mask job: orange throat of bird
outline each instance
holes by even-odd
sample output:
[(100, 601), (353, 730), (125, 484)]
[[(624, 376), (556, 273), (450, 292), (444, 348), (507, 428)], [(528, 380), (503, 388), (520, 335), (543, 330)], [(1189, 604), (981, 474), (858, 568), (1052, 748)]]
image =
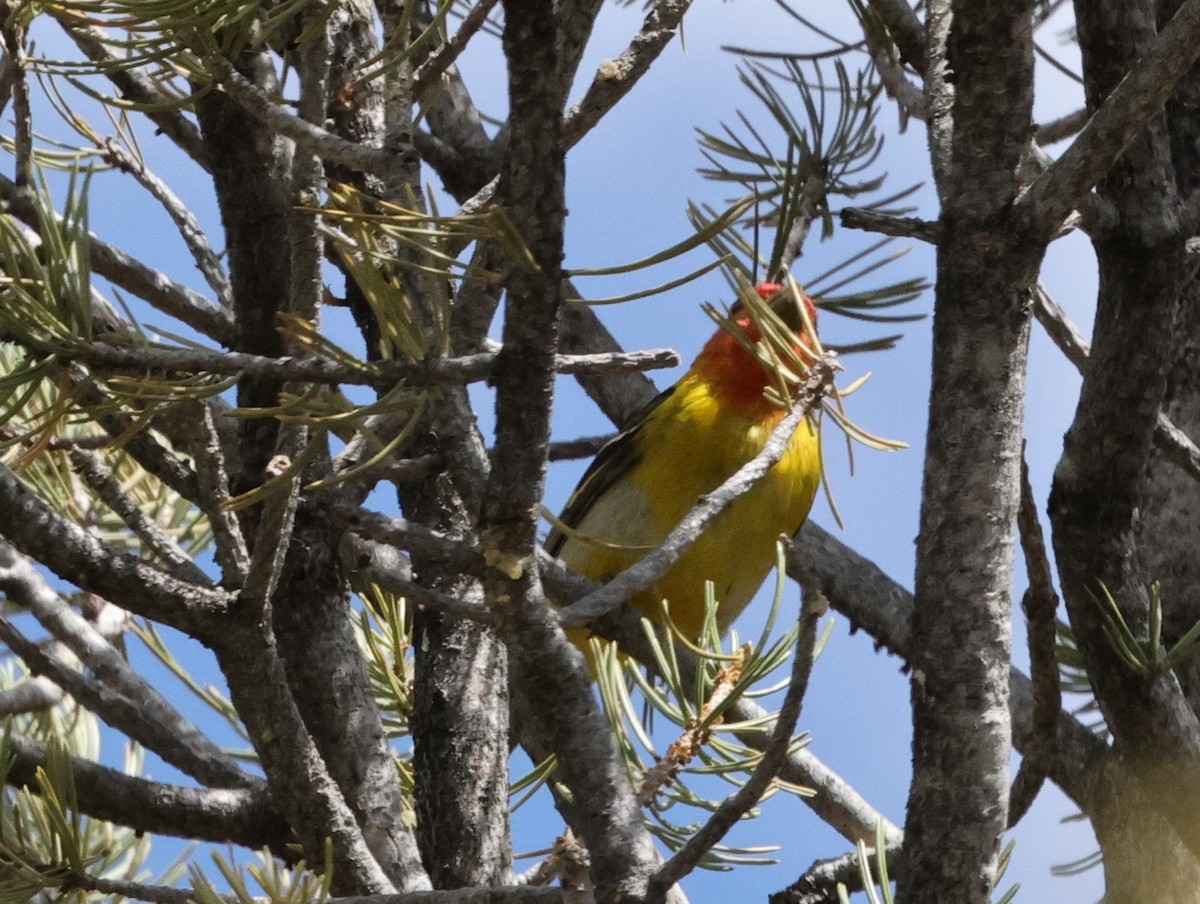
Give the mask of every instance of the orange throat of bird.
[[(712, 392), (724, 402), (752, 417), (768, 416), (771, 412), (782, 415), (779, 408), (764, 397), (764, 391), (775, 382), (774, 376), (741, 342), (725, 329), (719, 329), (708, 341), (694, 362), (691, 371), (711, 386)], [(751, 341), (759, 341), (759, 331), (748, 316), (740, 316), (735, 321)], [(799, 336), (795, 348), (809, 360), (812, 354), (807, 336)]]

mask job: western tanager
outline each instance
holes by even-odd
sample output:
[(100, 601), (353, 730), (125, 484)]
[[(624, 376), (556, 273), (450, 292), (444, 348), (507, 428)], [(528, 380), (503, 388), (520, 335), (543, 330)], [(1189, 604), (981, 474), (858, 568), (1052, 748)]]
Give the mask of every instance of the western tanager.
[[(639, 560), (663, 540), (703, 494), (711, 492), (760, 451), (785, 412), (763, 395), (778, 380), (730, 331), (720, 327), (709, 340), (684, 376), (650, 403), (634, 424), (602, 448), (574, 491), (545, 546), (575, 571), (596, 580), (606, 580)], [(705, 617), (704, 581), (715, 582), (718, 627), (723, 633), (751, 600), (774, 564), (776, 538), (797, 531), (808, 513), (821, 478), (820, 444), (812, 419), (806, 418), (795, 432), (784, 455), (754, 487), (731, 503), (658, 583), (631, 600), (637, 609), (658, 618), (662, 599), (668, 599), (670, 618), (689, 641), (701, 636)], [(792, 332), (795, 349), (812, 356), (796, 302), (775, 283), (763, 283), (755, 288)], [(752, 343), (760, 340), (758, 326), (740, 305), (730, 315)], [(809, 298), (804, 300), (812, 325), (816, 313)], [(571, 638), (580, 645), (588, 633), (574, 631)]]

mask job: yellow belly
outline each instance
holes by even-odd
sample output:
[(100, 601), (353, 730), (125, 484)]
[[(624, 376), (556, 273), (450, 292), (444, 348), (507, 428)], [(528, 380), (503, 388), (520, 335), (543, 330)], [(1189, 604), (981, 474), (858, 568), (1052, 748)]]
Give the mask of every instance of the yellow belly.
[[(606, 580), (635, 562), (664, 539), (703, 494), (709, 493), (760, 451), (783, 412), (760, 411), (761, 419), (753, 420), (733, 415), (697, 376), (688, 375), (672, 395), (650, 413), (638, 434), (638, 459), (627, 474), (596, 499), (574, 527), (580, 536), (565, 540), (558, 554), (570, 567), (596, 580)], [(634, 598), (633, 604), (642, 611), (657, 617), (662, 599), (667, 599), (672, 620), (687, 638), (698, 638), (704, 626), (704, 581), (712, 580), (716, 588), (718, 626), (723, 633), (747, 605), (773, 566), (775, 541), (780, 534), (794, 534), (807, 515), (819, 483), (820, 449), (815, 429), (806, 419), (794, 434), (785, 454), (757, 484), (722, 512), (682, 558), (655, 585)], [(588, 543), (585, 538), (596, 538), (611, 546)]]

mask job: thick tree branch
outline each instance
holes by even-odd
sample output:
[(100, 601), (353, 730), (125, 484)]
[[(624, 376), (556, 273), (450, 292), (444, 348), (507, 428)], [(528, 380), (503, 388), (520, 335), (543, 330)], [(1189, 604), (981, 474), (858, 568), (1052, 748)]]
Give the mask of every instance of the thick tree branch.
[[(1090, 351), (1090, 346), (1062, 309), (1039, 282), (1035, 296), (1034, 314), (1054, 343), (1080, 372), (1084, 372)], [(1154, 434), (1155, 444), (1177, 465), (1200, 481), (1200, 450), (1191, 439), (1168, 418), (1165, 412), (1160, 412)]]
[[(912, 645), (911, 624), (914, 606), (913, 595), (882, 572), (875, 564), (857, 553), (810, 520), (802, 527), (788, 555), (788, 573), (810, 592), (824, 592), (833, 607), (847, 617), (854, 629), (861, 628), (888, 651), (910, 663)], [(1048, 775), (1085, 813), (1091, 812), (1095, 802), (1093, 783), (1100, 781), (1096, 765), (1110, 750), (1104, 740), (1066, 712), (1060, 712), (1054, 754), (1047, 765)], [(1032, 738), (1033, 688), (1029, 679), (1013, 668), (1009, 676), (1014, 746), (1023, 752)]]
[(347, 140), (290, 112), (275, 101), (221, 56), (211, 56), (206, 61), (213, 76), (226, 93), (276, 134), (291, 139), (311, 153), (315, 153), (325, 160), (365, 174), (385, 177), (396, 164), (395, 155), (389, 150)]
[[(305, 727), (289, 685), (271, 632), (254, 613), (222, 632), (212, 646), (229, 684), (232, 698), (252, 738), (273, 792), (273, 799), (299, 837), (308, 862), (322, 862), (326, 838), (332, 840), (336, 888), (363, 893), (384, 893), (396, 890), (372, 854), (354, 816)], [(414, 890), (430, 887), (418, 868), (408, 876)], [(415, 845), (411, 846), (410, 863), (415, 862)]]
[[(1175, 233), (1178, 197), (1168, 138), (1159, 115), (1129, 143), (1097, 191), (1118, 211), (1115, 227), (1094, 240), (1100, 275), (1093, 343), (1076, 412), (1054, 478), (1050, 501), (1054, 549), (1063, 593), (1076, 640), (1117, 751), (1131, 770), (1140, 776), (1146, 796), (1194, 855), (1200, 854), (1200, 826), (1192, 816), (1200, 800), (1200, 723), (1172, 671), (1132, 669), (1112, 644), (1097, 599), (1110, 596), (1135, 634), (1144, 634), (1151, 613), (1147, 588), (1154, 576), (1143, 573), (1137, 538), (1146, 463), (1152, 448), (1177, 332), (1176, 320), (1189, 269), (1183, 238)], [(1200, 3), (1187, 0), (1165, 30), (1157, 30), (1157, 3), (1143, 2), (1079, 8), (1078, 23), (1089, 107), (1122, 109), (1153, 89), (1166, 93), (1171, 86), (1145, 86), (1147, 70), (1165, 79), (1179, 62), (1160, 58), (1169, 51), (1186, 56), (1184, 68), (1196, 57), (1197, 46), (1177, 47), (1181, 34), (1200, 28)]]
[(483, 502), (482, 539), (492, 567), (484, 586), (490, 603), (503, 615), (497, 630), (507, 646), (514, 683), (524, 691), (533, 729), (542, 735), (549, 750), (558, 754), (558, 776), (575, 796), (576, 831), (589, 850), (599, 899), (641, 899), (656, 863), (655, 852), (614, 743), (593, 698), (581, 657), (568, 641), (544, 601), (534, 559), (538, 505), (542, 494), (553, 382), (552, 365), (557, 343), (564, 216), (564, 146), (561, 131), (565, 86), (561, 83), (556, 16), (551, 0), (524, 2), (505, 2), (504, 51), (509, 64), (510, 134), (500, 188), (506, 207), (538, 266), (538, 271), (518, 270), (508, 275), (503, 350), (496, 372), (497, 437)]
[(44, 628), (73, 652), (99, 680), (137, 707), (133, 723), (146, 729), (133, 731), (117, 725), (168, 762), (202, 782), (221, 787), (246, 787), (255, 783), (231, 758), (173, 707), (144, 679), (136, 672), (106, 638), (57, 594), (33, 565), (5, 542), (0, 541), (0, 588), (10, 601), (29, 610)]
[(131, 555), (113, 552), (76, 525), (54, 512), (23, 485), (7, 467), (0, 465), (0, 521), (20, 529), (5, 528), (4, 535), (16, 548), (33, 557), (64, 578), (107, 599), (120, 599), (123, 606), (144, 616), (202, 637), (214, 624), (213, 619), (229, 606), (232, 598), (222, 590), (180, 580)]
[(929, 5), (930, 64), (927, 73), (927, 107), (944, 236), (937, 250), (937, 282), (933, 331), (933, 368), (916, 569), (912, 637), (913, 777), (908, 796), (904, 854), (897, 877), (897, 897), (913, 904), (951, 900), (975, 904), (990, 902), (1006, 820), (1011, 726), (1009, 700), (1013, 550), (1012, 524), (1016, 514), (1031, 290), (1045, 246), (1030, 237), (1015, 233), (1008, 215), (1021, 187), (1017, 173), (1028, 143), (1033, 97), (1032, 1), (985, 5), (965, 0), (932, 0)]
[(1158, 113), (1178, 81), (1200, 55), (1200, 0), (1187, 0), (1098, 107), (1070, 147), (1036, 179), (1018, 203), (1018, 214), (1043, 235), (1050, 235), (1080, 203), (1086, 191), (1099, 181), (1151, 117)]
[[(127, 826), (139, 832), (156, 833), (217, 843), (230, 843), (252, 848), (270, 847), (277, 855), (287, 858), (288, 829), (275, 810), (269, 794), (263, 789), (199, 789), (161, 783), (133, 777), (84, 759), (71, 757), (71, 766), (80, 811), (90, 816)], [(47, 763), (45, 746), (11, 732), (6, 737), (15, 760), (7, 780), (14, 786), (36, 788), (36, 770)]]

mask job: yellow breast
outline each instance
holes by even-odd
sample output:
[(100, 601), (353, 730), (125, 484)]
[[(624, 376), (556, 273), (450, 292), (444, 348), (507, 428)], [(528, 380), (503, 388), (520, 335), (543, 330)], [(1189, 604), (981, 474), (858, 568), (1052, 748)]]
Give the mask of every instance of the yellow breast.
[[(694, 371), (684, 377), (669, 396), (650, 412), (635, 434), (636, 451), (626, 473), (611, 482), (573, 525), (581, 537), (562, 540), (557, 553), (574, 569), (598, 581), (609, 578), (635, 562), (664, 539), (703, 494), (711, 492), (760, 451), (784, 413), (762, 404), (747, 418), (744, 408), (715, 393), (710, 382)], [(656, 585), (634, 598), (634, 606), (656, 616), (661, 598), (668, 600), (672, 620), (689, 639), (700, 636), (704, 617), (704, 581), (714, 581), (718, 603), (718, 626), (724, 632), (757, 591), (774, 563), (774, 544), (779, 534), (792, 534), (800, 527), (811, 505), (820, 479), (820, 446), (814, 426), (806, 419), (794, 434), (784, 455), (755, 486), (722, 512), (682, 558)], [(582, 537), (600, 539), (605, 545), (586, 542)]]

